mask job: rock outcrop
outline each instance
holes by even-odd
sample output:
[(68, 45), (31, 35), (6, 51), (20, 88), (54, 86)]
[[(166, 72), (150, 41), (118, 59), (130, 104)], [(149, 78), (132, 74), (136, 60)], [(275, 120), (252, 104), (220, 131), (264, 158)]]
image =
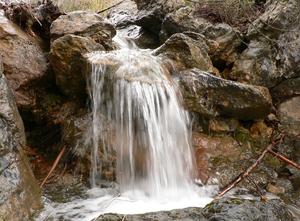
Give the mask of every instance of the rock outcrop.
[(300, 69), (300, 55), (300, 39), (299, 35), (300, 27), (300, 16), (299, 18), (300, 5), (298, 0), (282, 1), (284, 2), (272, 1), (265, 11), (250, 27), (246, 36), (250, 39), (250, 43), (248, 47), (241, 55), (234, 65), (230, 78), (243, 82), (264, 86), (271, 88), (275, 86), (283, 80), (293, 78), (299, 77)]
[(26, 140), (24, 128), (22, 120), (18, 112), (14, 97), (2, 72), (2, 62), (0, 65), (0, 169), (0, 215), (1, 219), (9, 221), (24, 220), (29, 220), (32, 213), (32, 209), (38, 209), (41, 205), (40, 191), (36, 181), (33, 175), (27, 159), (22, 150), (22, 145), (25, 145)]
[(36, 94), (33, 88), (41, 79), (45, 77), (47, 69), (47, 61), (43, 51), (37, 40), (27, 34), (5, 17), (1, 11), (0, 13), (0, 53), (3, 59), (4, 73), (15, 95), (17, 104), (19, 108), (30, 110), (36, 105)]
[(196, 112), (204, 116), (210, 117), (225, 116), (233, 117), (241, 120), (262, 119), (269, 114), (272, 104), (272, 100), (267, 88), (243, 84), (223, 79), (197, 69), (191, 69), (179, 73), (175, 80), (177, 81), (182, 93), (185, 105), (186, 108), (190, 111)]

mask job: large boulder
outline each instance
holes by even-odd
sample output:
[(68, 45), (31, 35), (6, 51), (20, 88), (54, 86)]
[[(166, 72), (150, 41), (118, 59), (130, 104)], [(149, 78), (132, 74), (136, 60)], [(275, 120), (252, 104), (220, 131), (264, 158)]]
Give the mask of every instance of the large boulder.
[(161, 25), (165, 15), (173, 11), (177, 10), (185, 5), (185, 1), (183, 0), (145, 0), (147, 1), (141, 0), (135, 0), (137, 7), (139, 11), (136, 17), (136, 23), (156, 35), (159, 35), (159, 33), (161, 29)]
[(207, 45), (207, 42), (204, 36), (196, 33), (188, 33), (184, 34), (182, 33), (178, 33), (173, 35), (160, 47), (156, 50), (154, 52), (155, 55), (158, 55), (164, 59), (171, 59), (177, 68), (180, 70), (188, 68), (197, 68), (201, 70), (214, 73), (218, 73), (217, 69), (213, 67), (213, 65), (208, 54), (210, 49)]
[(4, 68), (4, 73), (11, 87), (14, 91), (18, 107), (24, 109), (32, 109), (36, 104), (36, 94), (32, 87), (35, 84), (44, 77), (45, 77), (47, 68), (47, 60), (37, 40), (33, 38), (24, 32), (17, 26), (10, 21), (0, 11), (0, 55), (2, 55)]
[(84, 57), (85, 54), (90, 52), (100, 50), (104, 50), (103, 46), (95, 42), (92, 38), (79, 36), (69, 34), (55, 40), (51, 45), (51, 49), (49, 59), (55, 73), (56, 83), (62, 92), (67, 96), (71, 98), (81, 98), (85, 97), (86, 93), (86, 65), (87, 61)]
[(266, 117), (269, 112), (272, 105), (272, 100), (267, 88), (238, 83), (220, 78), (206, 72), (196, 69), (190, 69), (192, 70), (181, 71), (175, 79), (179, 86), (184, 100), (185, 106), (188, 110), (195, 112), (207, 117), (224, 116), (233, 117), (242, 120), (260, 119)]
[(242, 44), (242, 40), (241, 33), (237, 30), (233, 28), (228, 24), (222, 23), (213, 24), (200, 16), (198, 12), (194, 9), (189, 7), (183, 7), (178, 10), (170, 13), (166, 16), (162, 24), (162, 28), (160, 33), (160, 37), (161, 41), (165, 41), (167, 38), (176, 33), (189, 32), (194, 32), (202, 34), (208, 39), (216, 41), (216, 48), (212, 50), (210, 54), (212, 59), (216, 64), (220, 66), (220, 70), (225, 68), (223, 67), (232, 63), (237, 59), (239, 52), (239, 48)]
[(25, 145), (25, 134), (22, 120), (18, 112), (14, 97), (9, 87), (5, 77), (2, 73), (2, 63), (0, 66), (0, 169), (0, 214), (1, 220), (13, 221), (22, 220), (29, 220), (32, 213), (32, 209), (38, 209), (41, 205), (41, 201), (40, 190), (34, 177), (27, 160), (22, 151), (22, 145)]
[(150, 213), (133, 215), (109, 214), (102, 215), (95, 221), (116, 221), (124, 219), (131, 221), (143, 221), (150, 220), (165, 221), (169, 220), (182, 221), (241, 221), (239, 220), (248, 221), (283, 221), (281, 220), (290, 221), (296, 221), (296, 220), (288, 209), (288, 206), (278, 199), (272, 199), (265, 202), (255, 199), (251, 200), (247, 199), (227, 198), (214, 201), (202, 209), (203, 208), (188, 208), (169, 211), (162, 211)]
[(231, 78), (240, 81), (272, 88), (285, 79), (295, 78), (300, 76), (300, 39), (299, 35), (300, 27), (300, 19), (299, 15), (300, 7), (299, 0), (291, 0), (289, 1), (269, 1), (269, 5), (264, 12), (250, 27), (247, 34), (250, 43), (248, 47), (241, 55), (234, 65), (233, 70), (231, 74)]
[(79, 11), (75, 11), (69, 13), (65, 15), (62, 15), (52, 23), (50, 31), (51, 36), (51, 40), (53, 41), (58, 38), (70, 34), (77, 35), (85, 37), (90, 37), (96, 42), (103, 45), (107, 49), (112, 49), (112, 39), (116, 33), (114, 26), (110, 22), (106, 20), (96, 13), (91, 12)]

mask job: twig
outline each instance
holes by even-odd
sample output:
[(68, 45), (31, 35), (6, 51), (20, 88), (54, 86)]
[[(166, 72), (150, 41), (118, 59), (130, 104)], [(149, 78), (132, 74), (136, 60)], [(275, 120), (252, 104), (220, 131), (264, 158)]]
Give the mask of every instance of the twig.
[(300, 165), (284, 156), (281, 154), (272, 150), (271, 148), (269, 151), (268, 149), (268, 152), (276, 157), (281, 160), (294, 167), (300, 170)]
[(260, 189), (258, 185), (251, 177), (252, 176), (248, 176), (247, 179), (255, 188), (257, 193), (259, 194), (261, 199), (265, 199), (264, 195)]
[[(278, 142), (275, 143), (272, 143), (269, 145), (267, 147), (261, 154), (257, 160), (245, 171), (242, 173), (236, 178), (220, 192), (216, 197), (216, 199), (220, 198), (224, 195), (229, 191), (232, 189), (244, 179), (248, 177), (249, 175), (261, 162), (265, 156)], [(281, 137), (280, 141), (279, 142), (281, 142), (283, 138)]]
[(115, 7), (123, 3), (125, 0), (123, 0), (109, 7), (97, 12), (97, 14), (100, 14)]
[(57, 166), (60, 160), (63, 155), (63, 154), (65, 151), (66, 147), (64, 146), (58, 155), (54, 162), (52, 167), (51, 168), (49, 172), (43, 181), (40, 186), (41, 187), (45, 184), (48, 179)]

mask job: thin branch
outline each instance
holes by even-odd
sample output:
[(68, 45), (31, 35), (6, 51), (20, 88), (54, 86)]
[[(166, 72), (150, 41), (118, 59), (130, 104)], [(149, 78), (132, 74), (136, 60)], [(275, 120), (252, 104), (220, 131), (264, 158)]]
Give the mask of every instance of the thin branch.
[(263, 151), (259, 157), (247, 170), (243, 172), (237, 177), (228, 185), (216, 196), (216, 200), (220, 198), (236, 186), (243, 180), (248, 177), (253, 170), (259, 165), (264, 158), (267, 153), (271, 150), (272, 150), (275, 145), (282, 142), (284, 138), (284, 135), (281, 135), (281, 137), (278, 142), (273, 142), (267, 146), (267, 148)]
[(52, 167), (51, 168), (49, 172), (43, 181), (40, 186), (41, 187), (45, 184), (48, 179), (57, 166), (59, 162), (65, 151), (66, 147), (64, 146), (58, 155), (54, 162)]
[(276, 157), (281, 160), (294, 167), (300, 170), (300, 165), (284, 156), (281, 154), (272, 150), (271, 148), (269, 151), (268, 149), (268, 152)]
[(113, 8), (123, 3), (125, 0), (123, 0), (109, 7), (97, 12), (99, 14), (100, 14)]

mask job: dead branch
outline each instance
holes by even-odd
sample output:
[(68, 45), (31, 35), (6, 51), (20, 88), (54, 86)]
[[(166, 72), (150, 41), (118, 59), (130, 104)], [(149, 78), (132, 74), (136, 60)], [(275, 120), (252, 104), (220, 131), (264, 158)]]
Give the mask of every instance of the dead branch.
[(40, 186), (41, 187), (45, 184), (48, 179), (57, 166), (59, 162), (65, 151), (66, 147), (64, 146), (58, 155), (54, 162), (52, 167), (51, 168), (49, 172), (43, 181)]
[[(243, 172), (237, 177), (228, 185), (214, 198), (218, 199), (220, 198), (224, 195), (229, 191), (232, 189), (244, 179), (248, 177), (251, 172), (259, 165), (264, 158), (267, 153), (271, 150), (273, 149), (273, 148), (278, 142), (274, 143), (272, 142), (271, 144), (267, 146), (267, 148), (263, 151), (259, 157), (247, 170)], [(279, 142), (281, 142), (282, 142), (282, 138), (281, 138)]]
[(272, 150), (271, 148), (270, 150), (268, 150), (269, 153), (281, 160), (294, 167), (300, 170), (300, 165), (284, 156), (281, 154)]
[(123, 3), (125, 0), (123, 0), (113, 5), (102, 10), (97, 12), (99, 14), (100, 14), (113, 8)]

